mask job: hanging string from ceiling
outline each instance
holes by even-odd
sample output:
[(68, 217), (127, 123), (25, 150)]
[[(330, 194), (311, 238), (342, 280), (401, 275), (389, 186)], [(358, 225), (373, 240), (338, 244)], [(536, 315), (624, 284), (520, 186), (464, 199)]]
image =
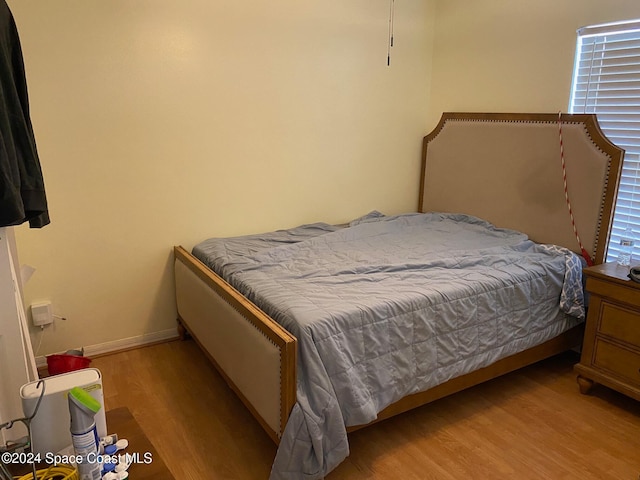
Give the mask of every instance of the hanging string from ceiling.
[(390, 66), (391, 47), (393, 47), (394, 35), (394, 18), (395, 4), (395, 0), (390, 0), (389, 17), (388, 43), (387, 60), (387, 66)]

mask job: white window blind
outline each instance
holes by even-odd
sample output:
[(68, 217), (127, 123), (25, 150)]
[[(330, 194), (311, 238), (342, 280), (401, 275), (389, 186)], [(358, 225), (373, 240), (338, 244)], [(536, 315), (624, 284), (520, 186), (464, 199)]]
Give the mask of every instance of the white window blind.
[(635, 242), (632, 262), (640, 261), (640, 21), (584, 27), (578, 31), (576, 58), (569, 111), (573, 113), (595, 113), (604, 132), (612, 142), (625, 149), (625, 154), (621, 182), (615, 208), (613, 227), (606, 261), (615, 261), (620, 253), (620, 241), (629, 226), (633, 231)]

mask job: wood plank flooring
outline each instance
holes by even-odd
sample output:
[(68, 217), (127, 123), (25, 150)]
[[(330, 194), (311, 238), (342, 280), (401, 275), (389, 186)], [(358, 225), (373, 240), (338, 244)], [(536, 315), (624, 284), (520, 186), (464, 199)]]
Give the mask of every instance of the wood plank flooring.
[[(579, 393), (572, 367), (578, 360), (577, 354), (569, 352), (359, 431), (350, 434), (350, 455), (326, 480), (400, 479), (439, 480), (475, 479), (640, 480), (640, 403), (600, 386), (588, 397)], [(184, 480), (233, 479), (266, 479), (277, 448), (230, 390), (192, 340), (172, 342), (96, 358), (91, 365), (102, 371), (106, 408), (128, 407), (175, 477)]]

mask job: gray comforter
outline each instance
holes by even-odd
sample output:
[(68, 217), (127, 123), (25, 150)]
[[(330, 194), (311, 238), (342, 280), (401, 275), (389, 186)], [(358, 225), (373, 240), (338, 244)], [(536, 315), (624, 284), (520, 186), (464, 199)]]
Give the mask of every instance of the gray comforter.
[(497, 228), (479, 219), (464, 215), (430, 213), (389, 216), (374, 214), (354, 222), (346, 229), (319, 223), (257, 236), (207, 240), (195, 247), (193, 253), (299, 339), (297, 401), (285, 430), (271, 473), (271, 479), (321, 479), (349, 454), (346, 427), (373, 421), (380, 410), (408, 394), (419, 392), (545, 341), (575, 325), (584, 316), (580, 260), (573, 252), (557, 247), (534, 244), (522, 233)]

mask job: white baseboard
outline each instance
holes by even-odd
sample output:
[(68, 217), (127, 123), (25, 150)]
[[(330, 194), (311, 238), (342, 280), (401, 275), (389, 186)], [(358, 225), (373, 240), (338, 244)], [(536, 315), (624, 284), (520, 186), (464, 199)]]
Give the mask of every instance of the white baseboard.
[[(127, 338), (84, 347), (84, 354), (88, 357), (112, 353), (132, 348), (144, 346), (150, 344), (177, 339), (179, 337), (176, 328), (169, 329)], [(47, 366), (46, 356), (40, 356), (36, 357), (36, 368), (42, 368)]]

